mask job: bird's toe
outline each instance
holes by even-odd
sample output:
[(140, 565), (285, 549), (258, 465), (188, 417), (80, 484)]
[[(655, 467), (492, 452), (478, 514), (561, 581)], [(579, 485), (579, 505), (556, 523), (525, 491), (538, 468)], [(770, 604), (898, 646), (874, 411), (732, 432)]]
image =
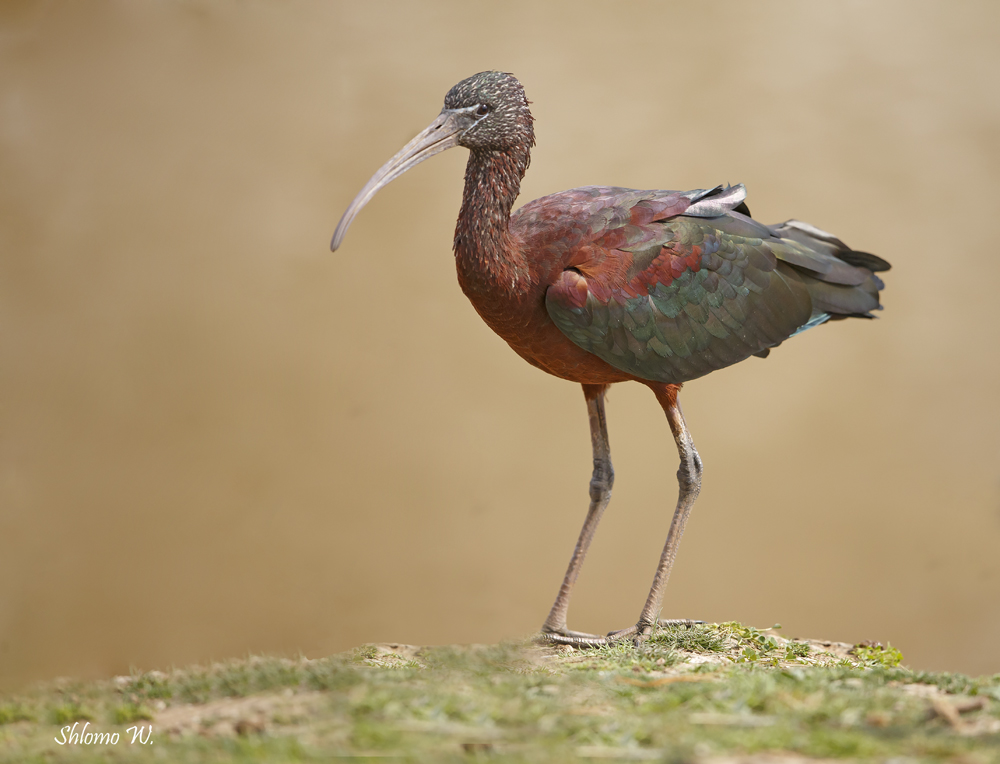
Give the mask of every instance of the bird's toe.
[(682, 619), (658, 619), (657, 624), (661, 628), (681, 626), (691, 626), (703, 624), (706, 622), (702, 620)]
[(587, 647), (600, 646), (608, 643), (608, 638), (604, 636), (582, 632), (578, 632), (563, 628), (564, 629), (543, 629), (539, 636), (538, 641), (543, 642), (576, 646)]

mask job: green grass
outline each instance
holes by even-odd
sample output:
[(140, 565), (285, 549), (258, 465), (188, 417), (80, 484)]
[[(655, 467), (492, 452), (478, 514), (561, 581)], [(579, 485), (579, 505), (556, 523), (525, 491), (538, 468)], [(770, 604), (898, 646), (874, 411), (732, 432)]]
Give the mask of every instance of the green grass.
[(142, 721), (152, 721), (154, 717), (153, 711), (148, 707), (144, 705), (138, 705), (133, 702), (127, 702), (114, 708), (111, 715), (112, 720), (115, 725), (122, 725)]
[[(258, 657), (164, 673), (138, 673), (109, 682), (55, 684), (0, 699), (0, 762), (123, 762), (157, 760), (176, 762), (308, 762), (379, 755), (405, 761), (576, 761), (582, 758), (638, 757), (677, 762), (723, 756), (788, 753), (809, 757), (868, 761), (903, 760), (1000, 764), (1000, 676), (973, 678), (955, 674), (915, 672), (903, 667), (898, 649), (875, 644), (841, 648), (784, 639), (775, 632), (729, 623), (663, 628), (639, 648), (628, 642), (587, 650), (525, 644), (392, 650), (372, 645), (318, 661)], [(60, 746), (53, 740), (64, 726), (89, 721), (92, 730), (122, 734), (116, 747)], [(153, 724), (153, 746), (129, 745), (126, 728)]]
[(92, 721), (94, 717), (92, 712), (76, 703), (71, 701), (57, 704), (50, 707), (49, 712), (49, 717), (52, 723), (58, 726), (77, 721)]

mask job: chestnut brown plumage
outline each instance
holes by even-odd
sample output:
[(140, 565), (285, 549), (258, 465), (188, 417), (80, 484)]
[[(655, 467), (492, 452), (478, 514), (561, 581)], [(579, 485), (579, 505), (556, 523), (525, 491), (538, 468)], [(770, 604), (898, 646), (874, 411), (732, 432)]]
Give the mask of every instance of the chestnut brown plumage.
[[(521, 84), (510, 74), (490, 71), (465, 79), (450, 90), (438, 117), (373, 176), (344, 213), (330, 246), (336, 251), (354, 217), (380, 188), (426, 158), (458, 145), (470, 150), (454, 245), (459, 284), (485, 322), (529, 363), (553, 375), (582, 384), (590, 420), (594, 465), (590, 486), (591, 504), (562, 586), (541, 632), (550, 641), (591, 646), (626, 637), (643, 640), (658, 622), (663, 593), (688, 516), (700, 490), (702, 466), (677, 400), (681, 384), (754, 355), (763, 356), (789, 337), (827, 321), (851, 317), (872, 318), (883, 283), (874, 273), (890, 269), (883, 259), (851, 249), (833, 235), (796, 220), (768, 227), (751, 218), (742, 185), (684, 192), (594, 186), (574, 189), (537, 199), (511, 214), (534, 144), (533, 120)], [(610, 383), (636, 381), (650, 388), (663, 408), (680, 454), (679, 496), (667, 538), (645, 605), (635, 626), (601, 636), (568, 630), (566, 617), (571, 592), (599, 520), (610, 499), (613, 479), (603, 397)]]

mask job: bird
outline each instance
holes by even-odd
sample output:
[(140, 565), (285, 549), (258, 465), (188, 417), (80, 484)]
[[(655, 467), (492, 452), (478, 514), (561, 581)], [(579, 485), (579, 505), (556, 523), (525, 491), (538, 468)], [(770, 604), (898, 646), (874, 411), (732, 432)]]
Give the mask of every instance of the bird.
[[(604, 645), (628, 638), (641, 645), (660, 626), (690, 621), (660, 618), (663, 595), (689, 515), (701, 489), (703, 466), (677, 399), (683, 384), (753, 356), (764, 357), (783, 341), (822, 324), (849, 318), (874, 318), (884, 285), (877, 274), (891, 267), (883, 258), (850, 248), (835, 236), (800, 220), (765, 226), (751, 216), (743, 184), (684, 191), (587, 186), (547, 195), (512, 211), (535, 144), (534, 122), (522, 84), (509, 72), (484, 71), (462, 80), (447, 92), (440, 115), (375, 173), (344, 212), (330, 244), (336, 252), (356, 215), (388, 183), (432, 156), (457, 146), (470, 150), (453, 245), (459, 285), (485, 323), (528, 363), (556, 377), (581, 385), (589, 419), (593, 458), (589, 508), (557, 597), (539, 632), (544, 641), (581, 647)], [(614, 481), (604, 402), (610, 384), (636, 382), (649, 387), (664, 412), (678, 451), (678, 500), (648, 596), (635, 625), (603, 634), (574, 631), (567, 626), (570, 597), (599, 522), (610, 500)]]

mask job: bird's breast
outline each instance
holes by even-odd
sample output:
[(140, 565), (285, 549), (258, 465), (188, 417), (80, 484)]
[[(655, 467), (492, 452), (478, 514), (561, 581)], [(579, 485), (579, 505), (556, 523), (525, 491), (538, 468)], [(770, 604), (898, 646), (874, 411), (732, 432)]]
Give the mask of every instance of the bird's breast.
[(498, 285), (484, 290), (480, 281), (464, 279), (460, 268), (459, 282), (473, 306), (488, 326), (528, 363), (557, 377), (584, 384), (608, 384), (637, 378), (614, 367), (570, 341), (552, 321), (545, 308), (545, 292), (548, 285), (544, 283), (531, 283), (529, 288), (519, 293), (509, 288), (503, 289)]

